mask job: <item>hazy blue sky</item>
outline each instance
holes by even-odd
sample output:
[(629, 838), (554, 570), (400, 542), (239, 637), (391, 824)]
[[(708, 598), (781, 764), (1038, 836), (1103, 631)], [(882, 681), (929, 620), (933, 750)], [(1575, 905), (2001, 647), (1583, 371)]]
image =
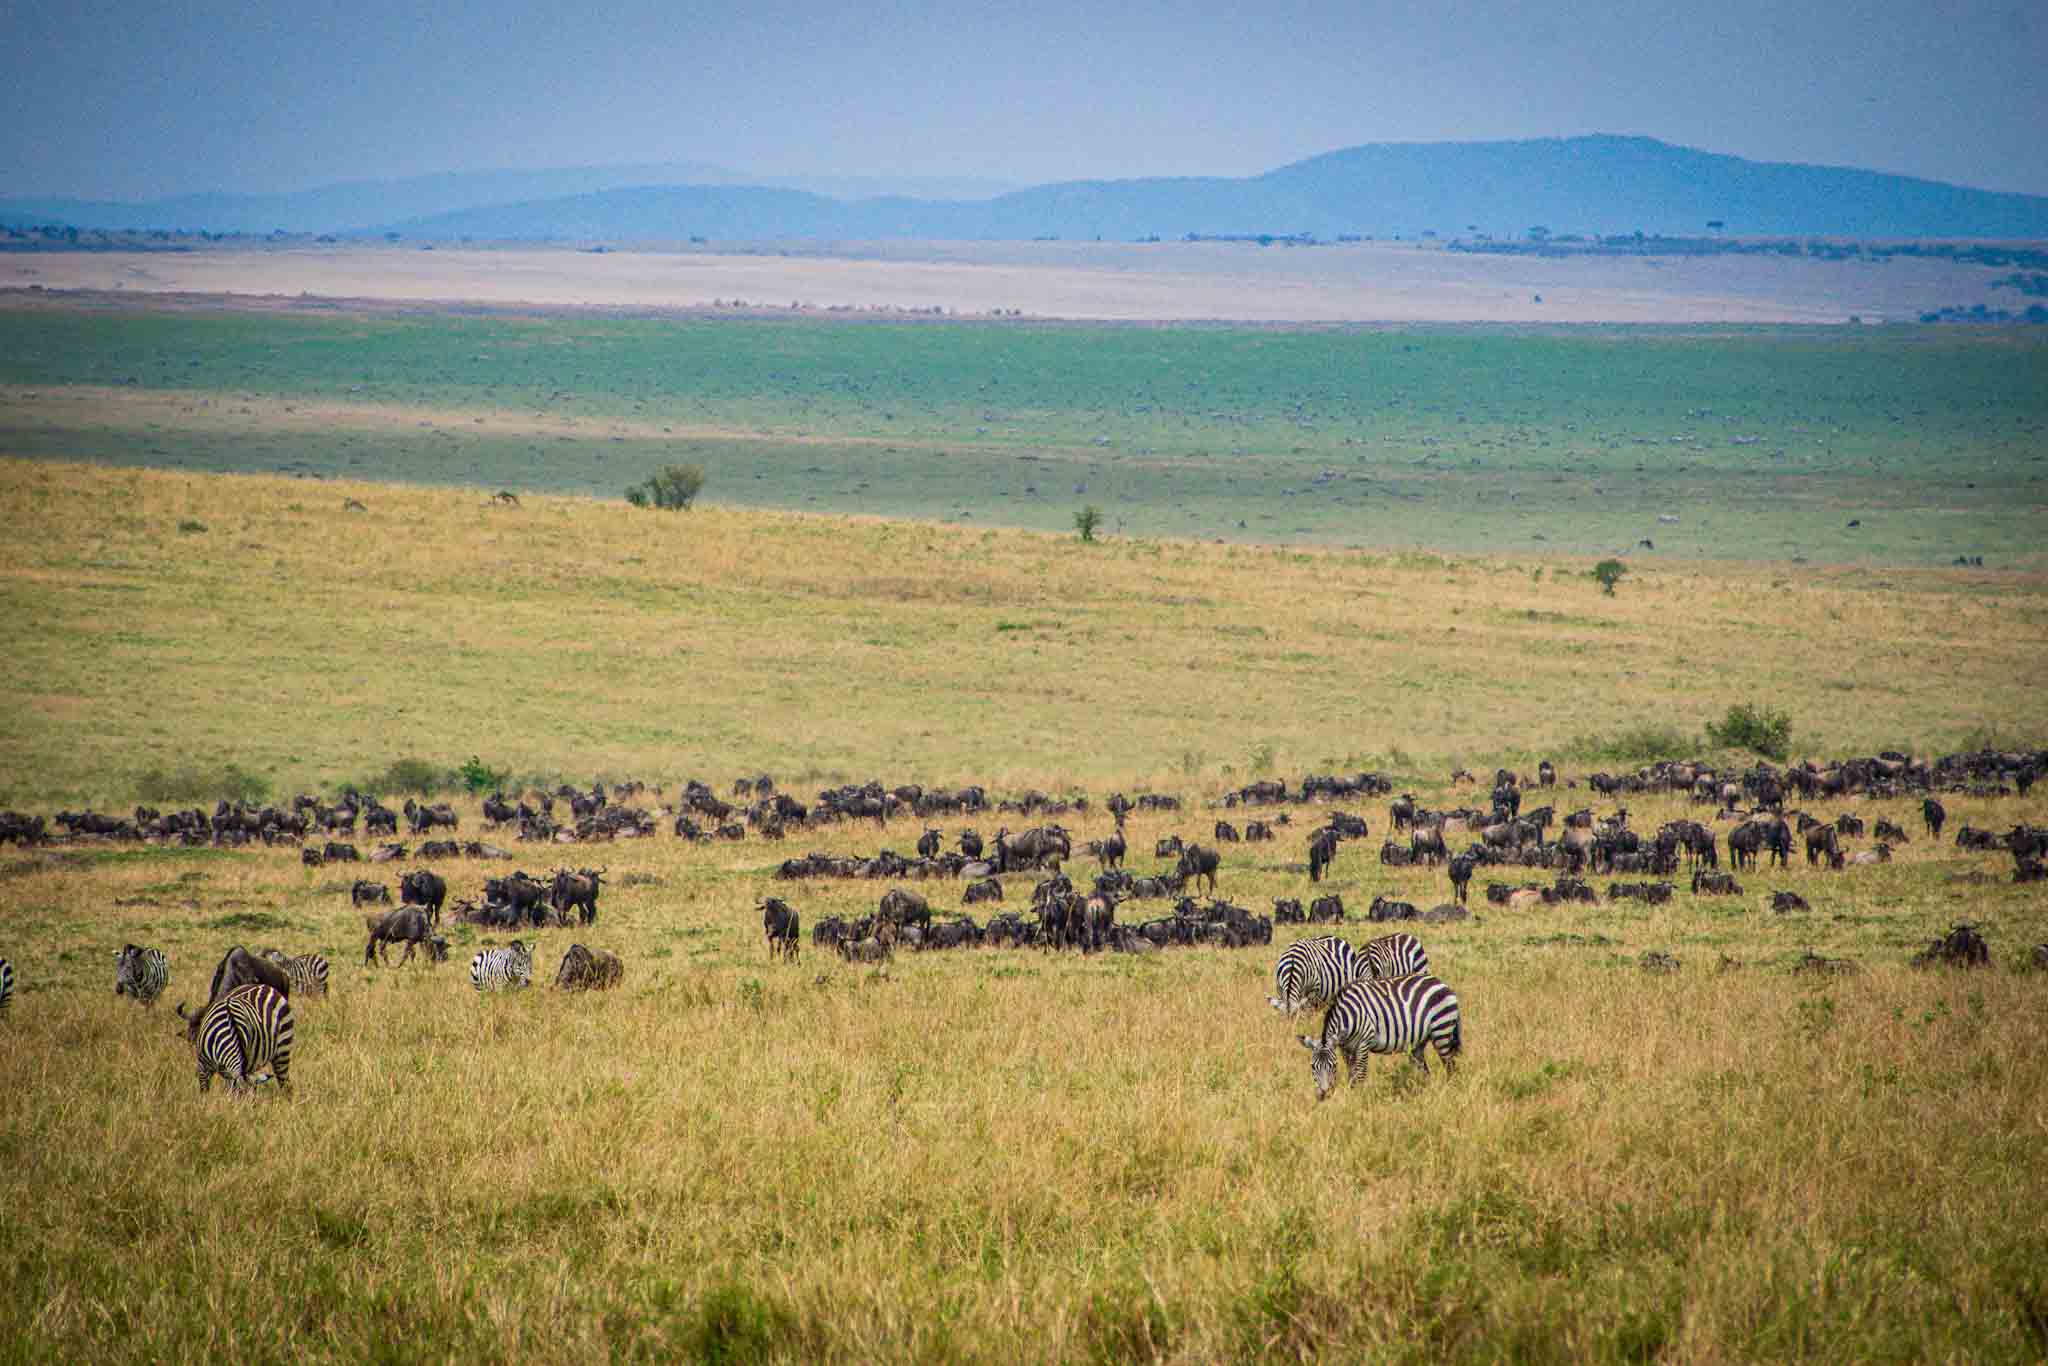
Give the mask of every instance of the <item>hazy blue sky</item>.
[(2048, 0), (1641, 0), (1632, 4), (1495, 0), (1253, 0), (1038, 0), (1004, 5), (746, 0), (726, 4), (327, 0), (17, 0), (0, 13), (0, 192), (140, 197), (200, 189), (289, 190), (345, 179), (475, 169), (697, 159), (763, 174), (980, 175), (1021, 182), (1083, 177), (1251, 173), (1358, 142), (1496, 139), (1596, 132), (1635, 133), (1744, 157), (1860, 166), (2001, 189), (2048, 194)]

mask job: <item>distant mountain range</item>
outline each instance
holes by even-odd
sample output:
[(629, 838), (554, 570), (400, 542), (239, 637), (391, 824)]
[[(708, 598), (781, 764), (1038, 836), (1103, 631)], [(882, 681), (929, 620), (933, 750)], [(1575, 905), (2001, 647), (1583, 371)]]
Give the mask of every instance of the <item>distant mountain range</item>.
[(682, 164), (462, 174), (351, 184), (273, 196), (194, 196), (139, 205), (0, 199), (0, 223), (66, 223), (81, 227), (399, 235), (425, 239), (668, 241), (687, 239), (1120, 239), (1258, 235), (1520, 237), (1539, 227), (1554, 235), (1619, 233), (2048, 239), (2048, 197), (1992, 192), (1864, 170), (1749, 161), (1638, 137), (1596, 136), (1504, 142), (1364, 145), (1311, 158), (1257, 176), (1062, 182), (1002, 193), (994, 182), (880, 182), (861, 179), (772, 185), (717, 166)]

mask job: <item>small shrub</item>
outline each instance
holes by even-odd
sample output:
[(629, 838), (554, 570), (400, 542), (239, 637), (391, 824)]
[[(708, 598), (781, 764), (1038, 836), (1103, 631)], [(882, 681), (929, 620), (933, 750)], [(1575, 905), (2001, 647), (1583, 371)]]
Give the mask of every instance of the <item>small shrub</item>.
[(269, 780), (231, 761), (209, 768), (187, 763), (170, 770), (158, 764), (146, 770), (137, 779), (135, 789), (139, 799), (145, 802), (200, 802), (224, 799), (246, 803), (259, 803), (268, 797), (272, 789)]
[(1590, 572), (1590, 576), (1601, 584), (1606, 595), (1614, 596), (1616, 584), (1627, 574), (1627, 566), (1620, 560), (1610, 558), (1599, 563)]
[(1091, 544), (1095, 539), (1095, 534), (1101, 523), (1103, 515), (1100, 509), (1091, 504), (1083, 507), (1074, 513), (1074, 524), (1081, 541)]
[(430, 795), (457, 787), (456, 774), (414, 756), (393, 761), (382, 774), (368, 776), (355, 786), (359, 791), (375, 794)]
[(183, 519), (178, 524), (177, 530), (182, 534), (195, 534), (207, 532), (208, 528), (204, 522), (194, 519)]
[(1720, 747), (1746, 749), (1768, 758), (1782, 761), (1789, 755), (1792, 726), (1789, 716), (1752, 703), (1732, 705), (1721, 724), (1707, 723), (1707, 736), (1712, 743)]
[(701, 491), (705, 478), (702, 467), (692, 464), (669, 466), (626, 491), (626, 499), (636, 507), (652, 507), (665, 510), (688, 510)]
[(501, 790), (510, 777), (510, 769), (494, 769), (485, 764), (474, 754), (457, 771), (465, 790), (473, 796)]

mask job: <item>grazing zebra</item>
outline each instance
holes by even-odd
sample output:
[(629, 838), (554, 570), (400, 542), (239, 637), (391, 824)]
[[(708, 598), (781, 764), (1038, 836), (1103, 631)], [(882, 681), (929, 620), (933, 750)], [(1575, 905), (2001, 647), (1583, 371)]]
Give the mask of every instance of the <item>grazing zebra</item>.
[(328, 961), (322, 954), (314, 953), (288, 957), (281, 951), (273, 948), (264, 950), (261, 956), (277, 964), (285, 973), (293, 995), (327, 995), (330, 966)]
[(470, 968), (472, 983), (476, 991), (481, 993), (488, 987), (527, 987), (531, 985), (533, 960), (531, 947), (516, 939), (508, 946), (484, 949), (473, 958)]
[(117, 966), (116, 996), (127, 994), (144, 1006), (152, 1006), (166, 987), (169, 976), (169, 958), (161, 950), (128, 944), (115, 954)]
[(1429, 972), (1428, 956), (1420, 941), (1414, 935), (1402, 932), (1371, 940), (1362, 950), (1366, 966), (1366, 976), (1380, 981)]
[(14, 988), (14, 972), (11, 964), (6, 958), (0, 958), (0, 1012), (4, 1012), (10, 1003)]
[(1282, 953), (1274, 971), (1275, 991), (1268, 1004), (1289, 1016), (1308, 1006), (1330, 1002), (1347, 983), (1367, 975), (1365, 959), (1355, 945), (1340, 937), (1328, 935), (1299, 940)]
[(195, 1044), (199, 1089), (205, 1094), (215, 1073), (224, 1078), (232, 1095), (241, 1093), (266, 1066), (283, 1094), (290, 1095), (289, 1076), (290, 1056), (294, 1035), (294, 1018), (288, 998), (271, 987), (259, 983), (236, 987), (213, 1002), (199, 1015), (189, 1015), (180, 1002), (176, 1012), (187, 1021), (187, 1039)]
[(1312, 1073), (1320, 1100), (1326, 1099), (1336, 1084), (1336, 1057), (1341, 1051), (1348, 1064), (1351, 1085), (1363, 1084), (1369, 1054), (1408, 1052), (1413, 1062), (1425, 1073), (1424, 1046), (1433, 1044), (1448, 1073), (1453, 1070), (1462, 1045), (1461, 1018), (1457, 997), (1445, 984), (1433, 976), (1415, 975), (1385, 981), (1357, 980), (1342, 989), (1325, 1014), (1320, 1040), (1303, 1034), (1298, 1041), (1311, 1052)]

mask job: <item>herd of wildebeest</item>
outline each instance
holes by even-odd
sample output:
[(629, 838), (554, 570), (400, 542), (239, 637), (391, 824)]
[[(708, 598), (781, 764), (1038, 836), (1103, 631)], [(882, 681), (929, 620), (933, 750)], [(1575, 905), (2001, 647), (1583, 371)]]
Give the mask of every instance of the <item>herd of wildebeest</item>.
[[(1112, 827), (1078, 846), (1062, 820), (1097, 818), (1089, 797), (1029, 791), (993, 802), (982, 787), (847, 785), (796, 801), (765, 774), (738, 780), (724, 797), (697, 780), (666, 796), (635, 781), (483, 799), (484, 832), (526, 848), (672, 836), (691, 841), (786, 840), (794, 833), (850, 822), (917, 822), (909, 852), (786, 857), (773, 870), (777, 881), (860, 880), (890, 884), (869, 915), (825, 915), (810, 927), (810, 943), (852, 962), (885, 963), (901, 952), (977, 947), (1147, 954), (1183, 945), (1241, 948), (1272, 943), (1274, 925), (1411, 921), (1426, 926), (1465, 919), (1475, 876), (1489, 903), (1509, 908), (1603, 899), (1664, 903), (1683, 885), (1695, 896), (1740, 896), (1740, 876), (1794, 860), (1831, 871), (1884, 862), (1916, 836), (1942, 839), (1948, 819), (1942, 796), (2024, 796), (2048, 766), (2048, 751), (1978, 751), (1922, 761), (1894, 752), (1830, 763), (1720, 769), (1690, 761), (1585, 776), (1582, 789), (1612, 806), (1601, 814), (1546, 760), (1531, 778), (1500, 768), (1488, 784), (1460, 769), (1452, 787), (1485, 793), (1485, 802), (1432, 810), (1376, 773), (1251, 782), (1211, 804), (1207, 841), (1174, 833), (1153, 841), (1154, 870), (1127, 868), (1126, 819), (1134, 812), (1185, 814), (1177, 796), (1115, 793), (1102, 804)], [(136, 809), (128, 818), (67, 809), (49, 817), (0, 811), (0, 843), (28, 847), (128, 841), (208, 846), (296, 845), (306, 866), (357, 865), (348, 896), (365, 914), (365, 966), (448, 956), (443, 917), (490, 932), (596, 927), (607, 871), (589, 867), (482, 877), (474, 895), (449, 901), (449, 880), (425, 862), (516, 859), (514, 848), (464, 837), (453, 806), (406, 800), (398, 810), (351, 789), (331, 801), (304, 795), (283, 806), (220, 802), (213, 811)], [(214, 1074), (238, 1090), (265, 1073), (286, 1084), (296, 999), (326, 994), (330, 967), (323, 956), (232, 946), (218, 963), (204, 1007), (184, 1017), (203, 1089)], [(1302, 998), (1330, 1006), (1322, 1041), (1303, 1037), (1326, 1095), (1336, 1049), (1362, 1074), (1363, 1051), (1420, 1053), (1431, 1040), (1448, 1062), (1459, 1042), (1456, 997), (1434, 990), (1349, 987), (1350, 944), (1325, 936), (1296, 942), (1275, 973), (1307, 972), (1320, 987)], [(1444, 868), (1450, 899), (1426, 911), (1381, 894), (1356, 914), (1322, 884), (1348, 844), (1370, 840), (1368, 819), (1346, 808), (1388, 798), (1379, 865)], [(1305, 850), (1306, 898), (1278, 897), (1260, 914), (1218, 896), (1228, 846), (1285, 841)], [(1959, 828), (1957, 847), (2010, 854), (2015, 882), (2043, 881), (2048, 830), (2019, 822), (2002, 831)], [(476, 991), (532, 984), (532, 944), (485, 940), (469, 973)], [(170, 978), (163, 952), (131, 943), (116, 953), (116, 992), (152, 1004)], [(794, 887), (758, 901), (767, 954), (795, 962), (805, 933)], [(625, 975), (617, 954), (576, 943), (563, 953), (555, 981), (561, 989), (608, 989)], [(1356, 970), (1419, 978), (1427, 951), (1405, 930), (1357, 950)], [(1683, 794), (1704, 816), (1637, 829), (1626, 806), (1630, 795)], [(1976, 927), (1963, 922), (1914, 961), (1983, 965), (1990, 955)], [(1848, 798), (1918, 801), (1918, 828), (1849, 810), (1819, 817), (1803, 807)], [(925, 885), (958, 884), (959, 908), (935, 910)], [(1779, 889), (1769, 903), (1778, 912), (1807, 909), (1799, 893)], [(16, 987), (13, 964), (0, 957), (0, 1011)], [(1641, 960), (1648, 971), (1675, 971), (1677, 960), (1654, 950)], [(1854, 971), (1854, 964), (1808, 956), (1803, 970)], [(414, 862), (391, 886), (376, 878), (377, 865)], [(992, 835), (962, 824), (947, 835), (935, 818), (996, 825)], [(2031, 961), (2048, 969), (2048, 944)]]

